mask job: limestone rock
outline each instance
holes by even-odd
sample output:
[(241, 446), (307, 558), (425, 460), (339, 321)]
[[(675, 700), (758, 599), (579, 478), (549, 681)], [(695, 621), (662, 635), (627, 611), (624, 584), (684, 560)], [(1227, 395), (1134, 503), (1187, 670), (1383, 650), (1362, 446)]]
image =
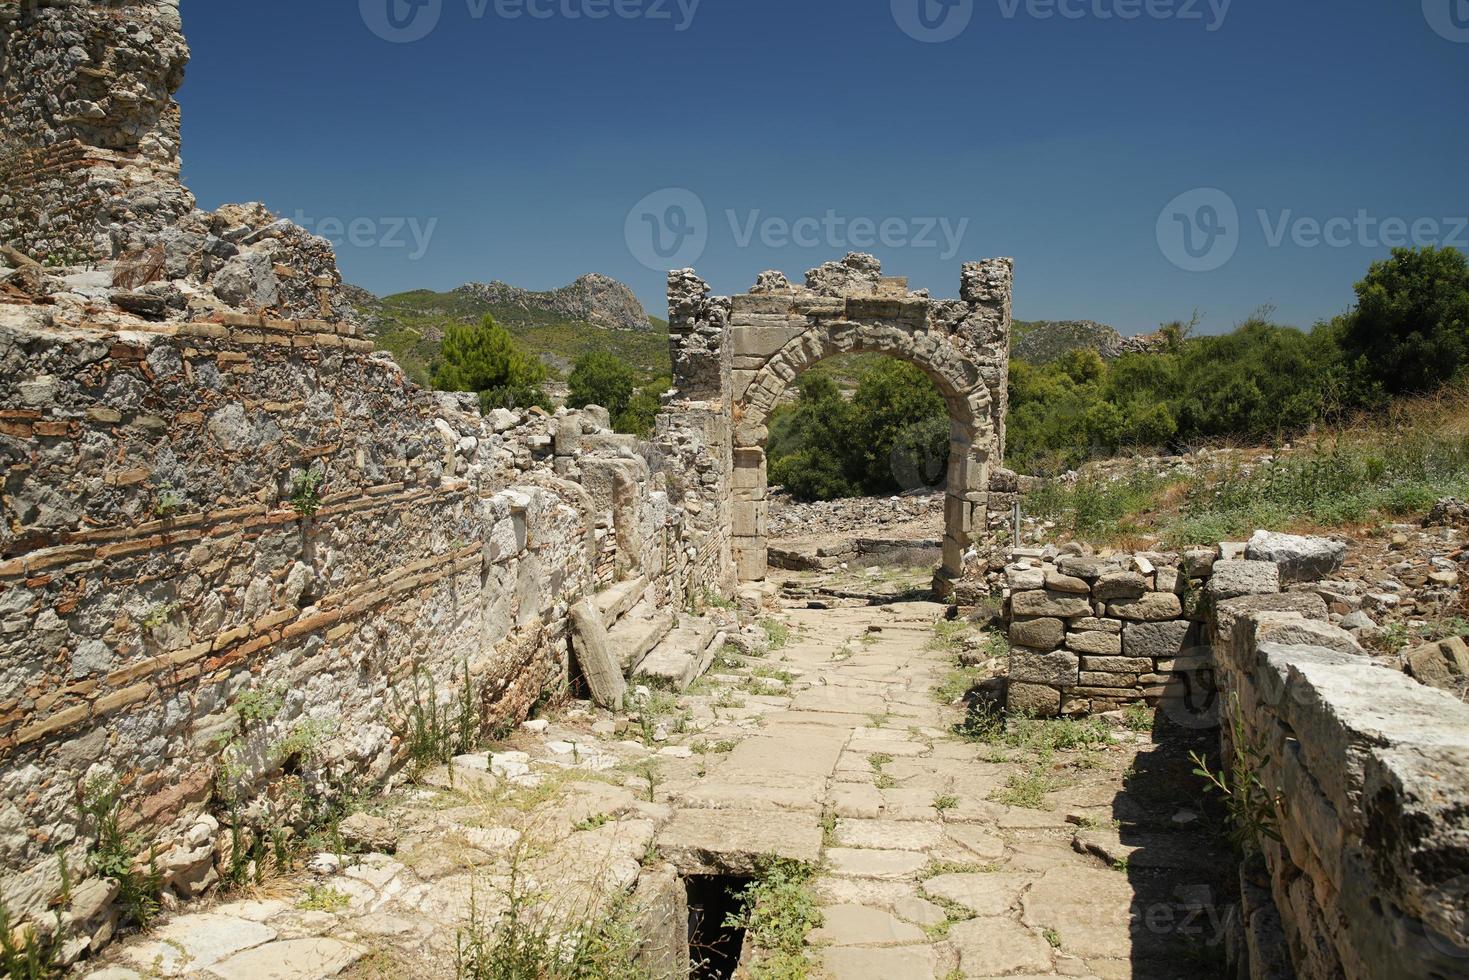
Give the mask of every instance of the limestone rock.
[(358, 812), (350, 815), (340, 822), (339, 829), (344, 841), (348, 844), (368, 851), (382, 853), (392, 853), (396, 851), (399, 838), (398, 830), (391, 821), (362, 812)]
[(1217, 601), (1251, 595), (1279, 593), (1281, 589), (1280, 567), (1272, 562), (1247, 560), (1222, 560), (1215, 563), (1212, 575), (1206, 588), (1210, 596)]
[(1463, 637), (1455, 637), (1447, 640), (1418, 647), (1405, 655), (1408, 673), (1423, 684), (1461, 695), (1469, 681), (1469, 645)]
[(1062, 620), (1054, 618), (1040, 618), (1012, 622), (1009, 637), (1013, 644), (1037, 650), (1054, 650), (1062, 644), (1066, 634), (1066, 625)]
[(1175, 619), (1182, 615), (1182, 605), (1179, 597), (1172, 593), (1148, 593), (1137, 599), (1117, 601), (1109, 603), (1107, 609), (1108, 615), (1125, 620), (1153, 622)]
[(1274, 562), (1278, 565), (1281, 580), (1288, 582), (1312, 581), (1333, 573), (1340, 569), (1346, 557), (1347, 545), (1343, 542), (1322, 537), (1292, 535), (1259, 530), (1248, 542), (1247, 558), (1256, 561)]

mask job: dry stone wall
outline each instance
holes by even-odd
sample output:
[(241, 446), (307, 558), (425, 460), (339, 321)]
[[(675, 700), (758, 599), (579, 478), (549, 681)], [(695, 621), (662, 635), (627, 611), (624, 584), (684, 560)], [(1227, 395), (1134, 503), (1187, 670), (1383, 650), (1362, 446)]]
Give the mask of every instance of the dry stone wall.
[[(14, 915), (39, 921), (62, 889), (61, 863), (84, 869), (93, 830), (78, 814), (83, 787), (100, 777), (121, 783), (125, 821), (156, 846), (169, 895), (191, 897), (212, 886), (227, 863), (232, 823), (294, 823), (304, 794), (316, 801), (387, 779), (405, 759), (404, 728), (415, 685), (428, 698), (454, 698), (467, 675), (480, 723), (489, 728), (519, 721), (538, 700), (565, 693), (572, 670), (567, 608), (613, 582), (645, 577), (644, 603), (672, 614), (733, 584), (727, 534), (728, 424), (722, 412), (669, 412), (650, 445), (606, 432), (606, 413), (479, 412), (475, 396), (421, 391), (348, 325), (231, 315), (217, 322), (115, 326), (57, 324), (46, 307), (0, 304), (0, 454), (5, 462), (0, 532), (0, 896)], [(86, 941), (101, 943), (112, 927), (105, 914)]]
[(1224, 771), (1238, 789), (1246, 773), (1259, 784), (1249, 795), (1258, 822), (1270, 829), (1251, 839), (1254, 856), (1243, 864), (1232, 954), (1242, 976), (1255, 980), (1461, 977), (1469, 966), (1469, 742), (1469, 706), (1368, 655), (1350, 632), (1329, 622), (1328, 604), (1312, 580), (1340, 566), (1343, 548), (1337, 541), (1260, 533), (1247, 550), (1272, 559), (1231, 557), (1245, 547), (1106, 556), (1021, 554), (1004, 573), (1008, 595), (1005, 619), (1012, 646), (1006, 695), (1009, 711), (1040, 716), (1081, 715), (1145, 703), (1173, 726), (1221, 729)]
[[(1216, 551), (1195, 551), (1184, 554), (1146, 553), (1096, 557), (1065, 553), (1047, 561), (1039, 551), (1021, 552), (1005, 572), (1006, 622), (1011, 648), (1006, 701), (1011, 711), (1042, 717), (1102, 713), (1138, 703), (1165, 709), (1172, 716), (1191, 719), (1208, 718), (1215, 701), (1214, 680), (1204, 628), (1205, 605), (1201, 600), (1213, 590)], [(1217, 563), (1222, 573), (1229, 574), (1229, 563)]]

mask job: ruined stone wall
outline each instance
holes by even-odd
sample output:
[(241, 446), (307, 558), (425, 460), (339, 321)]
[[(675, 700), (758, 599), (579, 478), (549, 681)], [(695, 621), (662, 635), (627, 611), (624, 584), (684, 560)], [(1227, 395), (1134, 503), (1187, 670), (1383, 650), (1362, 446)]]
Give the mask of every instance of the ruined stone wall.
[(1185, 554), (1139, 553), (1098, 558), (1066, 553), (1046, 562), (1040, 553), (1019, 556), (1004, 572), (1005, 621), (1011, 646), (1006, 697), (1009, 710), (1041, 717), (1103, 713), (1141, 702), (1188, 724), (1213, 724), (1214, 682), (1205, 626), (1208, 606), (1200, 600), (1209, 592), (1217, 551), (1196, 551)]
[(1321, 544), (1317, 554), (1272, 560), (1222, 559), (1218, 547), (1175, 555), (1055, 556), (1053, 561), (1023, 557), (1007, 570), (1007, 624), (1012, 645), (1007, 691), (1008, 710), (1042, 716), (1090, 714), (1142, 703), (1157, 709), (1162, 725), (1221, 730), (1226, 778), (1239, 790), (1247, 774), (1259, 784), (1246, 793), (1267, 828), (1251, 843), (1256, 853), (1241, 866), (1241, 896), (1231, 953), (1241, 976), (1255, 980), (1459, 977), (1469, 965), (1469, 740), (1469, 707), (1445, 692), (1432, 689), (1369, 656), (1349, 632), (1330, 623), (1327, 604), (1309, 578), (1340, 559), (1323, 539), (1273, 539)]
[(1325, 605), (1315, 594), (1293, 593), (1222, 602), (1214, 633), (1225, 710), (1225, 754), (1238, 754), (1259, 780), (1279, 841), (1262, 834), (1259, 855), (1241, 869), (1241, 932), (1236, 957), (1251, 978), (1449, 978), (1469, 971), (1469, 706), (1351, 650), (1349, 635), (1324, 623)]
[(65, 262), (112, 257), (139, 246), (147, 237), (191, 211), (195, 201), (179, 180), (180, 112), (173, 96), (181, 84), (189, 53), (182, 34), (177, 0), (25, 0), (0, 6), (0, 238), (39, 258)]
[(453, 698), (467, 669), (484, 726), (518, 722), (539, 699), (565, 694), (570, 668), (566, 610), (577, 600), (634, 573), (648, 577), (647, 602), (677, 611), (732, 580), (720, 501), (727, 497), (727, 421), (698, 413), (661, 418), (656, 447), (607, 433), (604, 413), (479, 412), (474, 396), (422, 391), (348, 325), (231, 315), (220, 322), (111, 328), (58, 325), (47, 307), (0, 305), (0, 723), (0, 896), (15, 916), (37, 919), (61, 891), (61, 857), (80, 876), (91, 840), (77, 809), (85, 784), (100, 773), (121, 781), (126, 822), (157, 844), (169, 895), (192, 897), (218, 881), (233, 820), (292, 824), (303, 780), (313, 800), (375, 785), (404, 761), (403, 726), (416, 681), (431, 700)]

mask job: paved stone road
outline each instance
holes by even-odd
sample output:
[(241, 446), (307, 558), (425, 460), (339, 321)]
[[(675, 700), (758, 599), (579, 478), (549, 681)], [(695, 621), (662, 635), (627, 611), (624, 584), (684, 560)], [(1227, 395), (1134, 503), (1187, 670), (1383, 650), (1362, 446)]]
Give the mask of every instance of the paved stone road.
[[(741, 823), (778, 830), (784, 853), (823, 864), (816, 888), (826, 906), (824, 927), (811, 937), (829, 974), (838, 980), (992, 976), (1207, 977), (1218, 957), (1215, 862), (1196, 834), (1165, 829), (1197, 816), (1182, 807), (1196, 786), (1179, 751), (1161, 752), (1150, 741), (1121, 732), (1122, 743), (1094, 752), (1056, 752), (1047, 765), (1026, 753), (968, 744), (950, 734), (960, 712), (938, 706), (933, 691), (953, 667), (952, 654), (932, 643), (942, 606), (908, 604), (840, 610), (794, 610), (789, 615), (799, 638), (780, 653), (809, 685), (785, 706), (764, 715), (764, 728), (693, 789), (673, 788), (673, 800), (691, 807), (742, 807), (761, 814)], [(716, 841), (728, 824), (727, 811), (683, 810), (660, 836), (667, 852), (691, 837)], [(1036, 809), (1000, 804), (1012, 777), (1027, 777), (1038, 764), (1057, 787)], [(1123, 773), (1148, 784), (1124, 794)]]
[(1150, 737), (1119, 729), (1105, 746), (1057, 751), (964, 742), (952, 733), (961, 709), (940, 704), (933, 692), (956, 666), (953, 650), (934, 641), (943, 606), (910, 602), (882, 607), (788, 611), (791, 641), (707, 680), (660, 715), (649, 709), (646, 729), (581, 709), (526, 727), (492, 757), (498, 775), (461, 768), (455, 785), (404, 787), (380, 809), (401, 832), (395, 855), (371, 854), (339, 863), (320, 855), (313, 869), (275, 880), (265, 892), (184, 914), (111, 950), (94, 980), (136, 980), (144, 976), (193, 976), (212, 979), (453, 976), (454, 939), (472, 905), (492, 919), (512, 871), (569, 908), (587, 896), (623, 893), (662, 874), (672, 888), (672, 867), (740, 873), (772, 852), (822, 867), (813, 887), (824, 908), (824, 926), (809, 938), (812, 957), (833, 980), (886, 980), (1056, 976), (1203, 980), (1219, 974), (1219, 880), (1226, 875), (1199, 827), (1196, 786), (1182, 744), (1156, 745)]

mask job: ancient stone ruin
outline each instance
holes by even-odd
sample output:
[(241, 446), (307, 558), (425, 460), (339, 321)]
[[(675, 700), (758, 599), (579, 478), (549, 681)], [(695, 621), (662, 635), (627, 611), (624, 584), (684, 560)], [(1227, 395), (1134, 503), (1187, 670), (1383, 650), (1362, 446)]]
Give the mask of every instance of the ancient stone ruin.
[[(958, 300), (934, 300), (859, 254), (811, 270), (803, 286), (767, 272), (747, 295), (719, 297), (690, 269), (669, 274), (674, 384), (649, 440), (612, 433), (605, 409), (482, 412), (476, 395), (422, 390), (348, 318), (330, 245), (252, 204), (199, 212), (179, 179), (177, 90), (188, 54), (173, 0), (51, 0), (3, 6), (0, 235), (0, 898), (16, 948), (46, 948), (58, 970), (101, 957), (96, 978), (330, 976), (394, 947), (406, 973), (452, 961), (476, 910), (500, 909), (475, 874), (501, 882), (540, 818), (553, 838), (525, 864), (553, 897), (609, 893), (637, 908), (626, 958), (651, 976), (685, 976), (711, 947), (725, 977), (773, 950), (719, 933), (733, 885), (747, 886), (775, 856), (801, 867), (824, 918), (796, 942), (833, 977), (1176, 976), (1187, 954), (1212, 954), (1249, 978), (1443, 978), (1469, 976), (1469, 707), (1430, 679), (1464, 674), (1463, 643), (1429, 650), (1410, 676), (1376, 662), (1329, 616), (1344, 545), (1277, 535), (1178, 554), (1013, 547), (1017, 476), (1003, 469), (1013, 263), (1004, 258), (964, 265)], [(782, 603), (768, 572), (767, 421), (790, 383), (824, 357), (874, 352), (917, 364), (945, 397), (952, 423), (936, 601)], [(1245, 861), (1203, 831), (1189, 751), (1204, 745), (1253, 764), (1271, 829)], [(235, 891), (320, 810), (392, 797), (390, 819), (357, 809), (279, 885), (290, 901)], [(1068, 717), (1088, 746), (1028, 756), (958, 706), (1002, 708), (1016, 733)], [(970, 648), (987, 610), (1006, 632), (1003, 675), (935, 699)], [(115, 943), (132, 895), (122, 882), (144, 882), (163, 924)], [(1170, 720), (1176, 738), (1090, 727), (1079, 721), (1126, 711)], [(1203, 913), (1217, 922), (1211, 945), (1195, 946), (1176, 922)], [(1055, 785), (1058, 756), (1077, 782)]]
[(1013, 263), (1003, 258), (964, 266), (960, 301), (944, 301), (908, 291), (906, 278), (881, 276), (881, 267), (871, 256), (855, 255), (808, 272), (805, 287), (792, 286), (780, 273), (766, 273), (751, 293), (727, 299), (710, 297), (708, 286), (689, 269), (671, 274), (669, 290), (676, 382), (681, 393), (726, 406), (733, 420), (733, 557), (741, 582), (764, 581), (768, 564), (767, 519), (766, 422), (789, 384), (805, 370), (828, 357), (853, 353), (879, 353), (917, 365), (935, 384), (949, 407), (952, 428), (945, 505), (946, 524), (940, 580), (949, 586), (963, 577), (966, 551), (988, 532), (990, 477), (1003, 458)]

